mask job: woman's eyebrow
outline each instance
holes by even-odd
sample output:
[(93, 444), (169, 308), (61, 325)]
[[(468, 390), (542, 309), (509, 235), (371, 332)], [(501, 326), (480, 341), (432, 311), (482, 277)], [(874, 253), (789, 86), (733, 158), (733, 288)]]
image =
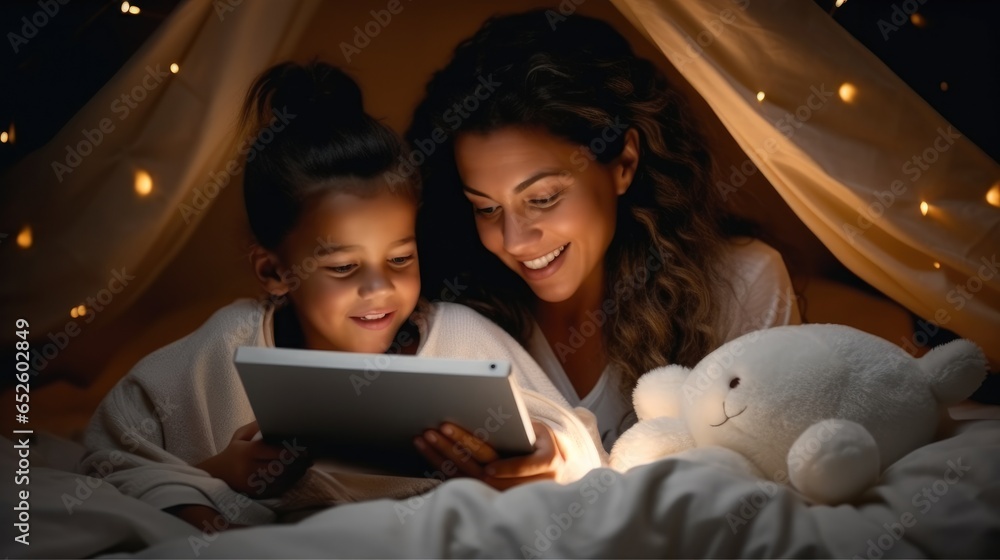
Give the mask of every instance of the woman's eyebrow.
[[(537, 173), (515, 186), (513, 190), (514, 194), (518, 194), (526, 189), (536, 182), (546, 177), (562, 175), (565, 171), (561, 170), (545, 170)], [(463, 185), (463, 190), (485, 198), (490, 198), (489, 196), (466, 185)]]

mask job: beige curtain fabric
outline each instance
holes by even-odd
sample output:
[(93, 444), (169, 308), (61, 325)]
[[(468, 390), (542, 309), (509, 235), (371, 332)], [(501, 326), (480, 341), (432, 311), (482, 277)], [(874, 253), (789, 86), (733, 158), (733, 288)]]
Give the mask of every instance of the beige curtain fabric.
[[(248, 84), (258, 73), (293, 50), (318, 0), (250, 1), (189, 0), (176, 8), (165, 23), (49, 143), (21, 161), (2, 177), (5, 201), (0, 216), (6, 231), (16, 232), (28, 225), (34, 242), (30, 248), (0, 251), (0, 299), (9, 316), (30, 319), (32, 333), (59, 332), (71, 319), (71, 308), (83, 304), (103, 320), (128, 309), (128, 303), (137, 297), (184, 244), (218, 191), (214, 185), (226, 183), (234, 173), (226, 168), (231, 156), (238, 109)], [(140, 173), (147, 173), (153, 189), (142, 197), (135, 188), (145, 180)], [(180, 65), (177, 75), (170, 72), (172, 62)], [(14, 235), (2, 242), (13, 245)]]
[[(612, 0), (617, 8), (666, 55), (711, 107), (748, 156), (743, 174), (762, 172), (798, 216), (845, 265), (886, 294), (928, 320), (927, 332), (938, 324), (980, 343), (995, 360), (1000, 356), (1000, 274), (996, 270), (1000, 241), (1000, 211), (986, 202), (987, 189), (1000, 180), (1000, 167), (945, 121), (878, 60), (810, 0)], [(124, 311), (187, 241), (220, 185), (237, 172), (228, 171), (237, 108), (247, 85), (264, 68), (294, 52), (319, 0), (241, 1), (190, 0), (179, 7), (144, 46), (50, 142), (1, 177), (6, 202), (0, 210), (0, 222), (10, 234), (29, 224), (34, 237), (32, 248), (0, 251), (0, 303), (14, 315), (32, 319), (32, 332), (58, 331), (67, 323), (72, 306), (96, 301), (103, 319)], [(721, 172), (718, 187), (728, 194), (742, 187), (740, 172)], [(147, 197), (136, 194), (136, 173), (147, 171), (153, 186)], [(918, 210), (921, 200), (930, 204), (926, 217)], [(927, 337), (919, 331), (912, 344), (920, 345)], [(167, 70), (174, 61), (181, 66), (177, 75)]]
[[(926, 343), (926, 334), (942, 326), (978, 343), (996, 360), (1000, 352), (1000, 210), (986, 202), (990, 187), (1000, 184), (1000, 167), (938, 114), (887, 67), (810, 0), (698, 0), (612, 0), (618, 9), (662, 51), (707, 102), (752, 161), (800, 218), (850, 270), (927, 321), (910, 342), (915, 348)], [(740, 174), (727, 170), (716, 185), (726, 193), (739, 188)], [(928, 204), (927, 216), (921, 215), (921, 201)]]

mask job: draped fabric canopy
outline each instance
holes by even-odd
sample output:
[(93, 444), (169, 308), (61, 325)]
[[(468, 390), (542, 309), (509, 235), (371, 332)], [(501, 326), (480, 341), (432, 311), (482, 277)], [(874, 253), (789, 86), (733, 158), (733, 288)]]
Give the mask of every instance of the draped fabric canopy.
[[(726, 195), (741, 189), (740, 174), (761, 173), (801, 219), (850, 270), (916, 314), (980, 343), (994, 359), (1000, 358), (1000, 276), (996, 270), (1000, 236), (1000, 209), (986, 203), (986, 191), (1000, 180), (1000, 168), (810, 0), (776, 0), (765, 3), (742, 0), (613, 0), (614, 5), (660, 50), (709, 105), (748, 157), (746, 163), (720, 175), (717, 185)], [(303, 34), (319, 4), (314, 0), (230, 4), (189, 0), (179, 6), (157, 32), (48, 144), (5, 172), (0, 224), (8, 232), (30, 225), (35, 241), (29, 249), (1, 251), (0, 299), (13, 316), (31, 316), (35, 333), (61, 329), (72, 306), (115, 298), (101, 318), (125, 311), (185, 244), (214, 201), (239, 173), (232, 144), (237, 108), (246, 87), (257, 73), (311, 40)], [(127, 111), (118, 101), (125, 92), (136, 100)], [(165, 69), (180, 60), (183, 71), (172, 75)], [(143, 181), (153, 181), (150, 195), (141, 196)], [(920, 213), (920, 202), (928, 203), (926, 217)], [(113, 290), (128, 281), (128, 290)]]
[[(796, 0), (775, 0), (764, 3), (745, 0), (712, 0), (692, 2), (661, 0), (612, 0), (631, 22), (655, 44), (712, 108), (747, 155), (798, 216), (850, 270), (916, 314), (942, 326), (979, 343), (995, 360), (1000, 351), (1000, 209), (987, 203), (986, 195), (993, 185), (1000, 185), (1000, 166), (939, 115), (886, 66), (813, 3)], [(737, 188), (724, 179), (716, 184), (725, 191)]]

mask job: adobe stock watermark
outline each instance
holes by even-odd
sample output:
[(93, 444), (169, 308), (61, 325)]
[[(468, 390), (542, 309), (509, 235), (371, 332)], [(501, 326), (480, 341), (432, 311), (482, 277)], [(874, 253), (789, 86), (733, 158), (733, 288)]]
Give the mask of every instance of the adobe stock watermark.
[(564, 363), (567, 357), (575, 353), (585, 345), (587, 339), (602, 333), (602, 329), (606, 322), (620, 311), (619, 304), (631, 300), (632, 294), (646, 286), (648, 279), (656, 272), (663, 268), (671, 259), (670, 255), (662, 253), (654, 246), (650, 246), (647, 251), (647, 256), (644, 265), (616, 280), (610, 290), (613, 296), (605, 298), (599, 309), (587, 311), (586, 318), (578, 327), (570, 327), (567, 343), (557, 342), (553, 349), (560, 361)]
[[(736, 19), (736, 12), (731, 8), (725, 8), (712, 18), (703, 22), (703, 28), (696, 34), (685, 38), (685, 46), (682, 51), (670, 51), (670, 61), (677, 69), (681, 70), (696, 59), (703, 57), (705, 49), (710, 47), (727, 29), (727, 25), (733, 24)], [(737, 9), (745, 11), (750, 4), (750, 0), (731, 0)]]
[(587, 0), (562, 0), (559, 4), (556, 9), (546, 9), (545, 16), (551, 29), (555, 31), (560, 23), (564, 22), (568, 17), (573, 15), (577, 10)]
[(909, 21), (911, 15), (917, 12), (920, 7), (928, 1), (926, 0), (904, 0), (902, 3), (892, 4), (892, 12), (889, 21), (881, 18), (876, 22), (884, 41), (888, 41), (890, 34), (898, 30)]
[[(81, 165), (84, 159), (91, 154), (116, 130), (116, 124), (109, 116), (99, 120), (97, 127), (90, 129), (85, 128), (81, 130), (82, 139), (74, 145), (65, 145), (66, 154), (62, 161), (51, 161), (51, 167), (57, 180), (61, 183), (65, 175), (70, 174)], [(150, 93), (158, 88), (170, 74), (157, 64), (155, 68), (150, 65), (145, 66), (146, 73), (139, 83), (129, 91), (124, 93), (110, 103), (109, 110), (118, 116), (118, 121), (124, 121), (136, 107), (147, 98)]]
[[(901, 180), (897, 179), (891, 182), (887, 190), (875, 191), (872, 196), (874, 200), (857, 213), (855, 225), (846, 222), (842, 224), (842, 229), (846, 237), (852, 244), (856, 242), (858, 237), (863, 235), (908, 189), (909, 185)], [(949, 150), (962, 135), (956, 131), (950, 125), (946, 128), (941, 126), (937, 130), (937, 135), (928, 147), (918, 154), (914, 155), (901, 165), (900, 171), (909, 178), (911, 184), (916, 183), (931, 166), (937, 162), (941, 155)]]
[(217, 16), (220, 21), (224, 21), (225, 17), (236, 10), (236, 8), (243, 4), (243, 0), (213, 0), (212, 4)]
[[(783, 469), (778, 471), (769, 479), (763, 479), (756, 482), (758, 489), (739, 500), (740, 506), (736, 512), (730, 512), (726, 513), (726, 520), (734, 536), (744, 526), (757, 515), (778, 492), (778, 484), (788, 485), (790, 481), (789, 472)], [(796, 471), (800, 469), (818, 453), (825, 443), (829, 442), (845, 426), (844, 422), (836, 420), (830, 420), (822, 423), (818, 429), (811, 433), (809, 437), (803, 441), (798, 441), (789, 454), (788, 459), (788, 466), (790, 470)]]
[(552, 522), (534, 532), (535, 539), (529, 544), (522, 544), (520, 551), (524, 559), (535, 558), (541, 558), (542, 554), (550, 550), (555, 542), (561, 538), (571, 529), (575, 522), (586, 514), (588, 507), (598, 502), (617, 481), (621, 475), (605, 468), (591, 470), (579, 481), (579, 493), (582, 500), (570, 502), (564, 511), (550, 513), (549, 518)]
[[(100, 459), (91, 461), (88, 472), (96, 476), (76, 477), (76, 485), (72, 494), (64, 492), (61, 496), (61, 500), (69, 515), (73, 515), (74, 509), (83, 505), (103, 483), (103, 479), (129, 462), (120, 450), (114, 448)], [(181, 407), (171, 401), (168, 394), (163, 399), (155, 398), (151, 399), (153, 404), (152, 416), (147, 416), (137, 424), (128, 425), (119, 436), (119, 442), (129, 453), (133, 453), (144, 444), (153, 445), (150, 440), (161, 436), (160, 426)], [(134, 483), (127, 482), (118, 487), (119, 492), (126, 495), (133, 495)]]
[(223, 171), (214, 171), (209, 174), (210, 180), (200, 187), (195, 189), (188, 203), (181, 203), (178, 208), (186, 224), (190, 224), (192, 218), (208, 208), (212, 202), (229, 184), (232, 178), (242, 172), (245, 165), (251, 162), (274, 140), (278, 133), (284, 131), (288, 125), (297, 115), (288, 111), (287, 106), (273, 111), (274, 115), (268, 126), (259, 131), (253, 139), (246, 139), (240, 145), (237, 151), (238, 155), (230, 159), (226, 164)]
[(400, 0), (389, 0), (384, 9), (370, 10), (371, 19), (361, 26), (354, 26), (354, 34), (350, 43), (341, 41), (339, 47), (347, 63), (352, 63), (351, 57), (361, 54), (362, 50), (371, 44), (392, 21), (394, 16), (401, 14), (405, 8)]
[[(431, 132), (429, 137), (415, 140), (407, 157), (400, 155), (395, 170), (386, 171), (382, 176), (388, 185), (395, 185), (408, 180), (425, 161), (429, 157), (435, 153), (439, 146), (445, 143), (448, 139), (448, 132), (437, 125)], [(472, 93), (443, 111), (441, 117), (450, 130), (454, 131), (480, 107), (481, 102), (489, 99), (503, 83), (494, 80), (492, 73), (487, 76), (477, 76), (477, 84)]]
[[(987, 283), (1000, 277), (1000, 261), (995, 253), (988, 257), (980, 257), (981, 263), (975, 274), (966, 278), (965, 282), (955, 285), (945, 296), (946, 301), (951, 304), (954, 311), (960, 311), (980, 292)], [(950, 322), (951, 316), (947, 309), (941, 307), (936, 310), (932, 318), (927, 320), (918, 319), (913, 334), (909, 337), (900, 337), (900, 346), (909, 353), (914, 356), (918, 354), (920, 349), (928, 346), (932, 338), (940, 332), (942, 326)]]
[[(794, 111), (787, 112), (773, 123), (774, 127), (787, 139), (791, 139), (802, 126), (829, 103), (835, 97), (836, 92), (832, 90), (826, 90), (825, 83), (818, 86), (814, 85), (810, 86), (810, 94), (803, 103), (796, 107)], [(742, 162), (738, 168), (735, 164), (730, 166), (729, 184), (721, 180), (716, 180), (716, 187), (722, 195), (723, 200), (727, 201), (730, 193), (738, 191), (746, 182), (748, 178), (758, 172), (757, 166), (748, 158)], [(761, 159), (766, 159), (777, 151), (778, 147), (776, 139), (769, 136), (755, 151)]]
[[(82, 331), (81, 327), (74, 318), (67, 322), (62, 329), (48, 333), (49, 343), (42, 345), (33, 345), (31, 363), (34, 376), (42, 372), (69, 344), (71, 340), (80, 335)], [(113, 300), (115, 295), (120, 293), (135, 279), (134, 275), (128, 274), (125, 268), (111, 271), (111, 276), (106, 288), (101, 289), (95, 295), (86, 297), (86, 311), (82, 316), (85, 324), (90, 324)]]
[(39, 31), (43, 28), (54, 18), (60, 13), (61, 6), (68, 4), (70, 0), (38, 0), (37, 5), (39, 9), (31, 14), (30, 18), (24, 15), (21, 20), (20, 34), (14, 31), (8, 31), (7, 38), (14, 53), (18, 54), (21, 48), (38, 35)]
[(629, 128), (628, 125), (622, 122), (620, 116), (616, 115), (613, 119), (612, 123), (606, 126), (585, 146), (578, 146), (570, 156), (570, 161), (579, 172), (584, 172), (589, 166), (593, 162), (608, 149), (608, 146), (615, 142), (625, 134)]
[[(474, 437), (483, 444), (488, 444), (491, 434), (500, 430), (508, 420), (515, 417), (516, 411), (504, 412), (503, 407), (499, 406), (495, 409), (491, 407), (487, 409), (487, 415), (479, 427), (471, 432)], [(414, 515), (421, 508), (426, 504), (428, 498), (419, 495), (408, 498), (405, 502), (401, 500), (396, 502), (393, 507), (400, 524), (405, 524), (407, 517)], [(460, 470), (455, 461), (448, 459), (441, 464), (440, 469), (433, 471), (423, 471), (423, 477), (429, 479), (436, 479), (443, 482), (459, 474)], [(455, 454), (460, 456), (459, 461), (464, 463), (473, 460), (473, 450), (461, 442), (454, 442), (452, 450)]]
[(963, 462), (963, 456), (948, 460), (942, 477), (925, 487), (911, 497), (911, 504), (915, 510), (904, 511), (895, 520), (882, 524), (883, 531), (878, 536), (868, 539), (865, 544), (866, 550), (852, 557), (856, 560), (873, 560), (880, 559), (900, 541), (904, 538), (907, 532), (917, 525), (921, 516), (929, 512), (971, 469), (969, 465)]
[[(245, 510), (253, 504), (252, 500), (245, 494), (236, 491), (234, 500), (225, 502), (218, 509), (219, 513), (208, 520), (202, 521), (202, 534), (198, 536), (189, 536), (188, 542), (195, 556), (200, 557), (201, 551), (214, 543), (220, 533), (233, 527), (241, 512)], [(307, 448), (299, 445), (296, 439), (282, 441), (279, 456), (248, 476), (247, 483), (254, 491), (254, 495), (263, 499), (269, 486), (277, 482), (282, 475), (297, 462), (307, 460)]]
[(682, 392), (687, 404), (691, 404), (717, 381), (724, 376), (728, 377), (727, 373), (741, 355), (745, 352), (747, 345), (752, 345), (765, 331), (769, 327), (773, 326), (778, 316), (786, 312), (798, 302), (792, 287), (787, 287), (784, 291), (780, 292), (778, 304), (770, 308), (763, 314), (754, 319), (741, 324), (741, 330), (745, 331), (744, 335), (728, 343), (713, 354), (715, 358), (707, 367), (700, 369), (697, 375), (691, 377), (682, 385)]

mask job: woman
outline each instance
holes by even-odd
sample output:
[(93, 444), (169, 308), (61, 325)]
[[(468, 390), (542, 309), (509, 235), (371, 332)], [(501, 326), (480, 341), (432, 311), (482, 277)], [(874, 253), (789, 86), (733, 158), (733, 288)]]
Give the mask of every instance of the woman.
[(427, 158), (420, 166), (426, 191), (417, 230), (424, 258), (423, 285), (427, 298), (461, 301), (491, 318), (522, 342), (571, 403), (593, 411), (606, 449), (635, 421), (630, 395), (639, 375), (671, 362), (691, 366), (721, 343), (750, 330), (799, 321), (787, 273), (777, 252), (758, 241), (735, 239), (736, 230), (711, 179), (711, 159), (682, 97), (666, 83), (649, 61), (635, 57), (625, 39), (603, 21), (574, 15), (552, 27), (543, 10), (488, 20), (475, 35), (458, 46), (451, 61), (431, 79), (407, 137)]

